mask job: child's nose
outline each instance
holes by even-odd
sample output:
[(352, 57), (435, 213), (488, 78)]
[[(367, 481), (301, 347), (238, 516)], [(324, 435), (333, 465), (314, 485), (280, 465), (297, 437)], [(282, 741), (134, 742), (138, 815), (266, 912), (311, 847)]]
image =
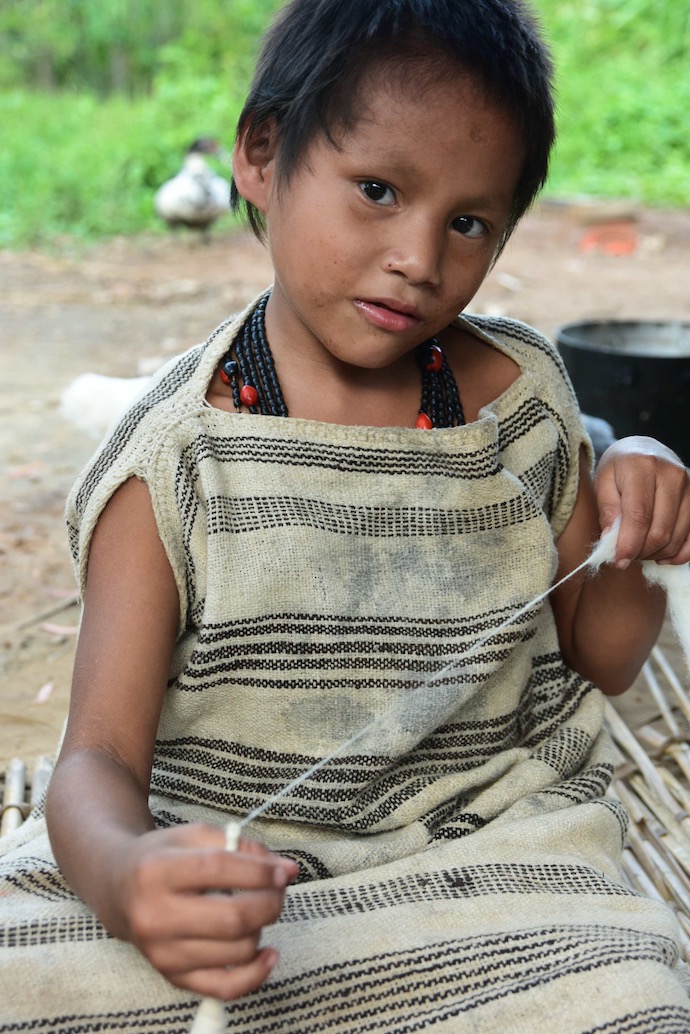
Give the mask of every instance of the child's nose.
[(443, 248), (437, 232), (427, 223), (420, 220), (411, 220), (403, 225), (399, 225), (395, 234), (388, 244), (385, 263), (387, 270), (400, 274), (412, 283), (436, 285), (440, 283)]

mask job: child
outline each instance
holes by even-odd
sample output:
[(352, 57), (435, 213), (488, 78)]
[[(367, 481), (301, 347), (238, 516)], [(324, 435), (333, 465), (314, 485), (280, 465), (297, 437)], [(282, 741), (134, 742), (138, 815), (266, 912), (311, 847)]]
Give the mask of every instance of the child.
[[(690, 485), (678, 457), (650, 439), (625, 439), (608, 450), (590, 481), (590, 450), (556, 350), (528, 327), (505, 320), (460, 316), (545, 179), (553, 132), (549, 59), (530, 16), (516, 0), (293, 0), (270, 30), (239, 126), (234, 156), (234, 199), (267, 238), (276, 273), (270, 292), (165, 369), (105, 442), (71, 495), (67, 519), (85, 603), (68, 726), (47, 799), (48, 844), (39, 815), (15, 837), (2, 869), (12, 909), (6, 931), (2, 1030), (186, 1032), (201, 994), (226, 999), (231, 1031), (512, 1031), (690, 1031), (690, 1014), (672, 914), (621, 885), (618, 864), (625, 817), (604, 793), (612, 771), (600, 693), (620, 694), (631, 682), (659, 632), (665, 601), (641, 579), (640, 559), (680, 564), (690, 559)], [(616, 561), (594, 577), (576, 576), (492, 637), (492, 630), (583, 561), (594, 539), (621, 515)], [(256, 812), (237, 853), (224, 852), (223, 823)]]

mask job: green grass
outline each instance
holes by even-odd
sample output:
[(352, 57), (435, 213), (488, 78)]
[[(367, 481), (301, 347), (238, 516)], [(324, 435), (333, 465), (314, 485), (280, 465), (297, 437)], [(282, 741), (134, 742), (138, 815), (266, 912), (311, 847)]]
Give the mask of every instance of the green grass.
[[(0, 247), (48, 246), (64, 236), (89, 241), (113, 235), (162, 230), (152, 211), (155, 187), (176, 172), (186, 146), (196, 135), (217, 135), (229, 148), (251, 61), (244, 41), (241, 53), (230, 56), (220, 75), (214, 77), (198, 59), (193, 74), (180, 46), (171, 47), (151, 94), (130, 100), (121, 97), (99, 98), (91, 94), (39, 94), (17, 89), (0, 93), (0, 120), (4, 145), (0, 150)], [(690, 78), (686, 73), (690, 51), (690, 13), (685, 0), (536, 0), (556, 56), (559, 105), (559, 140), (546, 193), (554, 196), (591, 195), (632, 198), (655, 205), (687, 205), (690, 195), (690, 137), (686, 115), (690, 107)]]
[(164, 88), (153, 98), (99, 100), (95, 96), (66, 94), (45, 96), (16, 91), (0, 97), (4, 134), (12, 144), (0, 149), (0, 190), (6, 203), (0, 209), (0, 247), (43, 246), (66, 234), (86, 240), (161, 228), (151, 206), (156, 187), (178, 170), (184, 150), (196, 135), (215, 134), (226, 139), (240, 107), (237, 97), (224, 95), (216, 84), (198, 82), (182, 84), (180, 89)]
[(690, 139), (687, 114), (690, 104), (690, 81), (686, 73), (690, 54), (690, 8), (684, 0), (534, 0), (556, 56), (559, 136), (547, 192), (555, 195), (580, 194), (633, 198), (656, 205), (686, 205), (690, 196)]

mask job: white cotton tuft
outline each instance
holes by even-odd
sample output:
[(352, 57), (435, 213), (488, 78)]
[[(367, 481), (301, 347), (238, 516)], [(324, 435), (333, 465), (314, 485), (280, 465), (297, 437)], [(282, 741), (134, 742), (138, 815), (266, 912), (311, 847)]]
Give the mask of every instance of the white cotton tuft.
[(653, 561), (645, 561), (642, 566), (644, 576), (648, 582), (662, 586), (666, 592), (669, 612), (675, 633), (683, 650), (687, 666), (690, 671), (690, 564), (676, 565), (660, 565)]
[(617, 518), (613, 525), (603, 533), (587, 561), (587, 566), (596, 572), (604, 563), (612, 563), (615, 559), (617, 540), (620, 527), (620, 518)]
[[(661, 565), (652, 560), (645, 560), (641, 564), (644, 577), (651, 584), (660, 585), (666, 593), (668, 609), (675, 633), (682, 648), (689, 671), (690, 669), (690, 564), (676, 565)], [(585, 564), (595, 572), (604, 564), (614, 562), (620, 522), (620, 517), (614, 523), (601, 537)]]

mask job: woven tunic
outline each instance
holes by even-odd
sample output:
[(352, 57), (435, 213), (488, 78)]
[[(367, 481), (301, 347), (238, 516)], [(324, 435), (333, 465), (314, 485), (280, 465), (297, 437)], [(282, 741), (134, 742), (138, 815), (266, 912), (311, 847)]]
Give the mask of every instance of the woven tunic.
[[(690, 1032), (690, 1006), (681, 978), (672, 914), (619, 884), (618, 859), (626, 818), (604, 795), (612, 770), (600, 692), (563, 663), (548, 601), (509, 619), (552, 583), (557, 559), (554, 542), (567, 523), (577, 495), (579, 451), (587, 442), (570, 385), (553, 346), (521, 323), (485, 318), (462, 319), (460, 325), (510, 356), (521, 370), (518, 379), (469, 426), (442, 430), (354, 427), (219, 411), (204, 401), (209, 382), (244, 315), (218, 328), (208, 342), (168, 364), (103, 445), (71, 494), (67, 518), (79, 580), (84, 584), (91, 535), (104, 505), (119, 485), (132, 475), (145, 480), (180, 596), (179, 634), (158, 733), (151, 785), (151, 807), (159, 824), (255, 815), (246, 832), (299, 862), (301, 875), (267, 941), (281, 950), (281, 961), (262, 990), (228, 1006), (229, 1030), (253, 1032), (451, 1031), (531, 1034), (545, 1019), (558, 1034), (635, 1031)], [(0, 901), (11, 904), (0, 941), (10, 1014), (0, 1031), (187, 1031), (197, 1000), (167, 984), (131, 946), (114, 941), (71, 892), (54, 865), (40, 812), (13, 837), (0, 864)]]

